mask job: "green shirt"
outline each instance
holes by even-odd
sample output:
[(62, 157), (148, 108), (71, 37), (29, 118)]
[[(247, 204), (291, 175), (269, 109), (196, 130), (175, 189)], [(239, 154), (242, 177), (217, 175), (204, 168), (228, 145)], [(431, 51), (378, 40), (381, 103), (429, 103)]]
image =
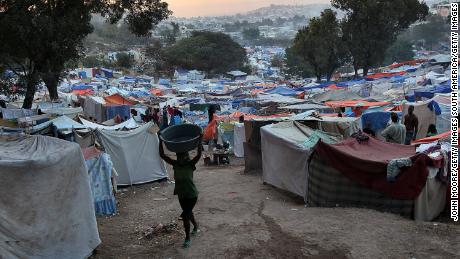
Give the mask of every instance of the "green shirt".
[(178, 195), (178, 199), (190, 199), (198, 197), (198, 192), (196, 187), (193, 181), (193, 173), (196, 169), (195, 165), (189, 164), (179, 165), (173, 166), (175, 183), (174, 195)]
[(400, 144), (404, 144), (406, 132), (405, 126), (398, 122), (396, 123), (391, 123), (391, 125), (386, 128), (382, 133), (382, 135), (386, 140), (388, 142)]

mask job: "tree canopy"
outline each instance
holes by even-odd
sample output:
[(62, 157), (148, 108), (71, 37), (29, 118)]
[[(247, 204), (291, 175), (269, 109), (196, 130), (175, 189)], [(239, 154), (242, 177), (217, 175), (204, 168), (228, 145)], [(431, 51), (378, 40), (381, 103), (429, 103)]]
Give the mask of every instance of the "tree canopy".
[[(321, 13), (320, 17), (311, 18), (309, 25), (300, 30), (297, 34), (290, 52), (293, 52), (300, 56), (303, 60), (309, 64), (318, 80), (324, 75), (326, 76), (328, 81), (329, 81), (336, 69), (345, 63), (347, 57), (347, 53), (342, 40), (339, 21), (337, 20), (335, 12), (330, 9), (326, 9)], [(292, 58), (294, 55), (288, 55), (288, 58)]]
[(397, 1), (387, 0), (331, 0), (332, 6), (345, 12), (345, 17), (342, 23), (343, 36), (349, 51), (353, 59), (353, 64), (356, 75), (358, 69), (362, 68), (365, 76), (371, 67), (381, 64), (384, 60), (386, 49), (395, 41), (398, 34), (416, 21), (424, 19), (428, 12), (428, 7), (425, 3), (421, 3), (417, 0), (401, 0)]
[(25, 85), (26, 91), (23, 107), (27, 109), (31, 107), (37, 84), (42, 79), (46, 84), (52, 99), (57, 98), (57, 85), (64, 69), (64, 65), (67, 61), (78, 58), (82, 52), (83, 39), (94, 30), (90, 23), (92, 14), (101, 14), (109, 23), (115, 23), (122, 20), (135, 35), (143, 36), (148, 35), (153, 26), (170, 15), (167, 3), (157, 0), (126, 1), (122, 0), (94, 0), (90, 1), (82, 0), (76, 0), (72, 1), (60, 0), (49, 1), (45, 0), (0, 0), (0, 52), (0, 63), (15, 73)]
[(244, 49), (239, 44), (232, 40), (230, 36), (222, 33), (206, 32), (193, 32), (191, 37), (186, 38), (179, 41), (175, 44), (165, 49), (164, 54), (166, 59), (171, 65), (187, 69), (196, 69), (204, 71), (210, 74), (221, 74), (233, 70), (242, 68), (246, 61), (246, 54)]

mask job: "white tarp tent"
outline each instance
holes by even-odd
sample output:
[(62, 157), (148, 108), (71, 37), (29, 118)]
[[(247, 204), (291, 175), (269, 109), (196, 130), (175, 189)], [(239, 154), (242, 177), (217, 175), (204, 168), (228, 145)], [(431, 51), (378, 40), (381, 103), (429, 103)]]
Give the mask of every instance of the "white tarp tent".
[(337, 136), (333, 137), (323, 132), (313, 130), (297, 122), (279, 122), (281, 123), (268, 125), (261, 128), (261, 143), (262, 153), (263, 181), (276, 187), (293, 193), (305, 198), (307, 193), (308, 169), (308, 158), (311, 153), (311, 149), (320, 138), (329, 143), (331, 142), (335, 143), (341, 139)]
[(116, 125), (110, 126), (108, 126), (96, 123), (91, 122), (82, 118), (80, 118), (80, 120), (82, 123), (84, 125), (89, 128), (94, 129), (114, 130), (123, 129), (121, 128), (133, 129), (138, 127), (138, 125), (134, 119), (132, 118), (131, 118), (126, 121)]
[(100, 243), (90, 185), (87, 171), (81, 150), (77, 144), (50, 137), (40, 136), (33, 136), (8, 141), (4, 138), (0, 140), (0, 258), (87, 258)]
[(144, 183), (163, 179), (167, 177), (167, 172), (164, 164), (159, 155), (159, 143), (157, 135), (150, 129), (154, 127), (152, 123), (149, 123), (131, 131), (123, 131), (97, 130), (97, 134), (105, 150), (111, 157), (115, 168), (118, 174), (117, 181), (117, 185), (127, 185)]

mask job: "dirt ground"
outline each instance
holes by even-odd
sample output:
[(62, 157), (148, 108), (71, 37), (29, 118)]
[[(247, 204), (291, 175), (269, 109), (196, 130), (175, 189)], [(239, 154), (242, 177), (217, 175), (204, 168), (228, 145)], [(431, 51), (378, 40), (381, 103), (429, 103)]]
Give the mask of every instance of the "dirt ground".
[[(118, 215), (98, 218), (98, 225), (102, 243), (91, 258), (282, 258), (460, 258), (460, 225), (447, 222), (418, 222), (395, 215), (371, 210), (351, 208), (305, 208), (302, 199), (268, 185), (263, 185), (261, 175), (248, 175), (243, 173), (244, 167), (242, 161), (233, 159), (231, 166), (211, 167), (204, 167), (200, 165), (195, 173), (195, 181), (200, 193), (194, 212), (202, 232), (192, 239), (192, 246), (186, 250), (181, 247), (183, 241), (182, 222), (178, 220), (181, 210), (176, 196), (172, 196), (174, 185), (167, 182), (146, 184), (127, 188), (117, 195)], [(156, 235), (150, 239), (145, 238), (143, 233), (150, 227), (160, 224), (174, 226), (170, 232)]]

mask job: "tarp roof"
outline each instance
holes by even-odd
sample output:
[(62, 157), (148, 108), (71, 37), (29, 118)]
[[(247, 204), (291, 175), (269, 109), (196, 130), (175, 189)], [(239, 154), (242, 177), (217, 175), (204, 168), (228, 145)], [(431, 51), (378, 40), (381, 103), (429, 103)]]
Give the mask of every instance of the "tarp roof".
[(110, 96), (104, 97), (104, 101), (105, 100), (107, 104), (125, 105), (133, 106), (136, 103), (132, 101), (125, 98), (124, 97), (117, 93)]

